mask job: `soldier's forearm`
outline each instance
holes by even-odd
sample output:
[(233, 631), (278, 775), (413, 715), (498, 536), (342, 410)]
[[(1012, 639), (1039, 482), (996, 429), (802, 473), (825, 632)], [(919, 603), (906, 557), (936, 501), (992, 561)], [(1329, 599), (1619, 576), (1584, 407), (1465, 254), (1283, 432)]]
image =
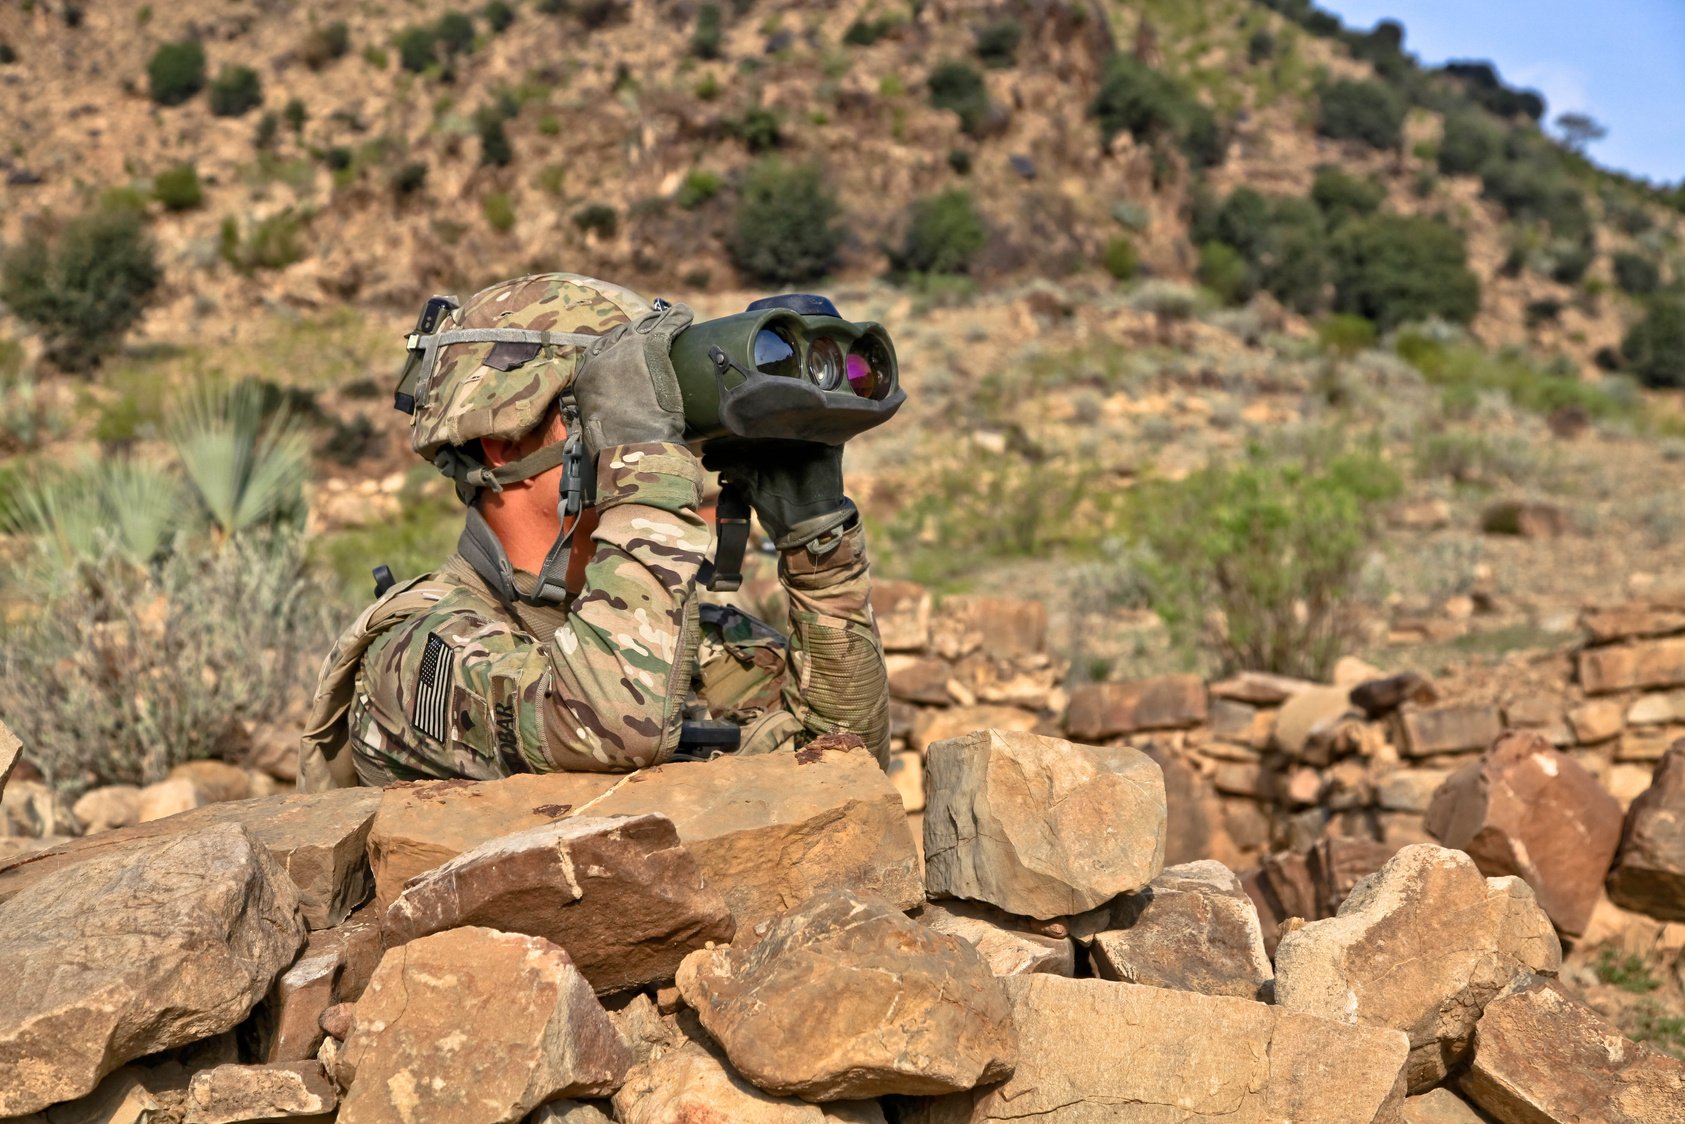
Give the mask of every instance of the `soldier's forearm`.
[(801, 547), (782, 553), (779, 573), (790, 599), (790, 673), (785, 679), (784, 703), (811, 735), (843, 731), (858, 733), (882, 764), (887, 764), (889, 739), (887, 675), (882, 649), (870, 603), (870, 574), (862, 527), (856, 525), (832, 550), (817, 556)]
[(561, 768), (568, 757), (582, 754), (594, 760), (631, 768), (655, 763), (675, 745), (695, 660), (697, 574), (709, 550), (710, 534), (698, 511), (702, 481), (701, 463), (684, 446), (665, 443), (621, 446), (602, 453), (598, 476), (599, 521), (581, 595), (553, 640), (554, 680), (545, 728), (549, 754)]

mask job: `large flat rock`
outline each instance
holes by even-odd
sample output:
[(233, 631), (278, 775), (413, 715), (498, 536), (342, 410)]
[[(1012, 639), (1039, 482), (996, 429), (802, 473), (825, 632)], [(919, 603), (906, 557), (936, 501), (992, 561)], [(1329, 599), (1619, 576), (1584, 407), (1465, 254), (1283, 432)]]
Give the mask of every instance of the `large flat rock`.
[(1477, 1028), (1473, 1062), (1459, 1082), (1466, 1097), (1506, 1124), (1677, 1124), (1685, 1120), (1685, 1064), (1622, 1036), (1594, 1013), (1565, 996), (1549, 980), (1530, 981), (1489, 1004)]
[(1430, 845), (1406, 847), (1352, 893), (1334, 918), (1311, 922), (1282, 938), (1276, 953), (1275, 1001), (1284, 1009), (1402, 1031), (1410, 1040), (1409, 1085), (1414, 1093), (1434, 1087), (1467, 1056), (1475, 1025), (1485, 1004), (1512, 982), (1536, 972), (1556, 972), (1561, 954), (1555, 932), (1527, 886), (1513, 877), (1486, 879), (1464, 853)]
[(1046, 919), (1082, 912), (1147, 884), (1163, 867), (1166, 824), (1166, 791), (1160, 767), (1144, 754), (1128, 747), (1090, 747), (1028, 733), (986, 730), (937, 743), (928, 750), (924, 838), (927, 879), (931, 894), (985, 901), (1014, 914)]
[(673, 822), (661, 814), (624, 817), (576, 816), (495, 838), (412, 880), (384, 916), (386, 940), (392, 947), (435, 932), (470, 925), (545, 937), (563, 948), (599, 994), (670, 981), (686, 954), (711, 942), (729, 942), (736, 926), (722, 896), (704, 881), (694, 857), (680, 844)]
[(921, 1102), (902, 1115), (903, 1124), (982, 1124), (987, 1121), (1034, 1121), (1038, 1124), (1180, 1124), (1205, 1120), (1225, 1124), (1355, 1124), (1396, 1120), (1403, 1098), (1407, 1040), (1397, 1031), (1331, 1021), (1246, 1000), (1099, 980), (1032, 975), (1004, 979), (1020, 1036), (1020, 1060), (1012, 1077), (998, 1086)]
[(809, 749), (798, 752), (748, 757), (722, 757), (706, 763), (674, 763), (619, 777), (590, 774), (525, 775), (481, 783), (438, 781), (386, 788), (368, 840), (378, 903), (389, 906), (409, 879), (495, 837), (546, 824), (568, 815), (621, 816), (657, 813), (669, 817), (708, 883), (723, 895), (737, 923), (737, 943), (750, 939), (753, 927), (827, 889), (843, 886), (907, 909), (925, 899), (919, 864), (899, 794), (868, 752)]
[(933, 1094), (960, 1091), (1008, 1076), (1016, 1056), (1016, 1039), (1002, 987), (971, 944), (915, 922), (885, 903), (865, 900), (845, 890), (823, 894), (772, 923), (763, 939), (747, 950), (724, 948), (698, 952), (686, 960), (677, 978), (680, 991), (739, 1072), (764, 1091), (816, 1101), (856, 1100), (893, 1094)]
[(1666, 921), (1685, 922), (1685, 742), (1677, 743), (1665, 754), (1655, 768), (1649, 788), (1633, 800), (1625, 818), (1620, 847), (1606, 886), (1610, 899), (1622, 907)]
[(387, 953), (354, 1010), (352, 1027), (338, 1056), (335, 1075), (347, 1088), (338, 1119), (345, 1124), (513, 1124), (539, 1105), (558, 1098), (605, 1096), (619, 1087), (633, 1058), (588, 985), (562, 949), (541, 937), (503, 933), (481, 927), (465, 927), (420, 938)]
[(1502, 737), (1481, 760), (1457, 770), (1435, 794), (1424, 820), (1429, 833), (1446, 846), (1468, 852), (1487, 876), (1517, 875), (1532, 887), (1541, 905), (1561, 932), (1574, 937), (1584, 932), (1618, 846), (1624, 817), (1620, 805), (1584, 767), (1533, 732), (1513, 732)]
[(635, 1066), (612, 1099), (618, 1124), (884, 1124), (884, 1115), (876, 1102), (812, 1104), (793, 1097), (776, 1096), (757, 1089), (736, 1072), (714, 1051), (697, 1042), (686, 1042)]
[(78, 839), (0, 867), (0, 903), (37, 882), (59, 879), (83, 862), (115, 853), (150, 848), (160, 839), (229, 824), (243, 825), (254, 839), (268, 849), (294, 883), (307, 922), (313, 930), (339, 924), (368, 894), (372, 886), (366, 855), (366, 837), (381, 798), (378, 789), (350, 788), (315, 794), (273, 796), (211, 804), (175, 815)]
[(220, 1034), (241, 1022), (292, 960), (306, 938), (296, 890), (274, 859), (238, 824), (226, 824), (86, 860), (75, 868), (74, 876), (40, 880), (0, 905), (0, 1072), (0, 1115), (20, 1115), (90, 1093), (106, 1073), (137, 1057)]

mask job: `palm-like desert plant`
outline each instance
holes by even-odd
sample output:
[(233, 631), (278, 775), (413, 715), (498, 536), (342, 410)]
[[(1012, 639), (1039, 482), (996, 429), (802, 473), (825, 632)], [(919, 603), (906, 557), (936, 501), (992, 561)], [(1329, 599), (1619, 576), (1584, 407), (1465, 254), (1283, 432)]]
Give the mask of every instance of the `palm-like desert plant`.
[(265, 417), (263, 394), (254, 383), (242, 382), (226, 389), (207, 383), (188, 395), (166, 427), (185, 473), (219, 536), (225, 539), (296, 511), (306, 470), (308, 439), (295, 418), (283, 410)]

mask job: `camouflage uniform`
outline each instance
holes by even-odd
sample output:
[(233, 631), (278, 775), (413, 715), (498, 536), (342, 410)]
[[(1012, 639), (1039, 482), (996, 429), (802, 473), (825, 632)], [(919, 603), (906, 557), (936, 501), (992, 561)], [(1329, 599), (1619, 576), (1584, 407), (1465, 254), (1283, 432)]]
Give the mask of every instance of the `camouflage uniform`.
[[(357, 782), (374, 785), (419, 778), (488, 778), (529, 771), (624, 772), (672, 759), (686, 718), (726, 719), (744, 727), (741, 753), (766, 752), (838, 730), (858, 733), (883, 762), (888, 759), (887, 676), (869, 601), (870, 578), (861, 527), (855, 526), (822, 554), (801, 546), (781, 553), (778, 576), (789, 600), (789, 640), (734, 608), (701, 602), (697, 575), (707, 556), (711, 533), (698, 513), (704, 470), (683, 444), (653, 443), (606, 448), (598, 464), (598, 521), (583, 588), (572, 604), (536, 606), (506, 599), (459, 554), (436, 573), (392, 590), (347, 632), (327, 659), (301, 766), (304, 788), (348, 781), (343, 759), (333, 783), (311, 762), (312, 746), (327, 746), (330, 759), (348, 745)], [(512, 429), (491, 415), (512, 401), (521, 433), (537, 426), (572, 373), (573, 356), (545, 354), (519, 369), (521, 386), (511, 391), (509, 374), (486, 365), (487, 349), (457, 344), (441, 352), (432, 398), (417, 408), (415, 444), (425, 454)], [(636, 295), (562, 274), (517, 282), (507, 305), (542, 309), (541, 331), (600, 333), (640, 312)], [(478, 295), (461, 314), (471, 324), (490, 294), (511, 291), (507, 284)], [(534, 300), (533, 281), (547, 282)]]

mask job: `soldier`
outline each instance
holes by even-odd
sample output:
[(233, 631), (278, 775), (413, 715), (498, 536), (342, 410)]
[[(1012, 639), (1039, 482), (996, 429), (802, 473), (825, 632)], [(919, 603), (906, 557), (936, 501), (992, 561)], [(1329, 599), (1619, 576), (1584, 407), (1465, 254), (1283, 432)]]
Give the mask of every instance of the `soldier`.
[[(723, 604), (703, 604), (698, 579), (711, 539), (700, 513), (704, 468), (684, 440), (683, 405), (667, 350), (692, 317), (686, 307), (653, 305), (625, 288), (570, 274), (544, 274), (504, 282), (479, 292), (430, 338), (410, 340), (424, 358), (412, 416), (412, 447), (453, 480), (468, 512), (459, 546), (438, 571), (387, 591), (338, 641), (326, 660), (301, 750), (301, 789), (427, 778), (493, 778), (518, 772), (635, 770), (737, 739), (737, 753), (766, 753), (838, 731), (858, 734), (883, 764), (888, 752), (887, 675), (869, 600), (869, 571), (859, 514), (843, 493), (840, 447), (819, 446), (771, 460), (717, 466), (743, 490), (778, 551), (778, 570), (789, 604), (789, 637)], [(575, 419), (597, 479), (594, 505), (568, 519), (560, 505), (569, 419)]]

